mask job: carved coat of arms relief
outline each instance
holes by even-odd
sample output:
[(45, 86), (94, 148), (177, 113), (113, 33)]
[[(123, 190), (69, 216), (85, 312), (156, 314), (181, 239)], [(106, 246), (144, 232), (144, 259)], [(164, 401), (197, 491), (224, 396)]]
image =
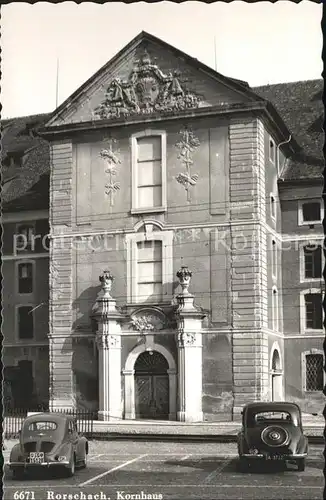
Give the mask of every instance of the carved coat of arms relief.
[(111, 81), (106, 91), (104, 100), (94, 111), (94, 117), (100, 119), (111, 119), (136, 115), (144, 115), (159, 112), (175, 112), (190, 109), (198, 108), (202, 101), (201, 97), (187, 89), (180, 78), (181, 74), (176, 70), (165, 74), (157, 65), (153, 63), (150, 56), (146, 50), (137, 62), (126, 80), (118, 78)]

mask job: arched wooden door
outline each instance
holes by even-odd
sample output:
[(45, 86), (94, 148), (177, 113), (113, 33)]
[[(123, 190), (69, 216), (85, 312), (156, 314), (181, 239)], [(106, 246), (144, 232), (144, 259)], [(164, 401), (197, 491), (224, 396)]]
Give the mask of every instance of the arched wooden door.
[(156, 351), (145, 351), (138, 356), (135, 365), (135, 406), (136, 418), (141, 419), (157, 419), (159, 420), (168, 419), (169, 413), (169, 391), (168, 364), (164, 356), (160, 353)]

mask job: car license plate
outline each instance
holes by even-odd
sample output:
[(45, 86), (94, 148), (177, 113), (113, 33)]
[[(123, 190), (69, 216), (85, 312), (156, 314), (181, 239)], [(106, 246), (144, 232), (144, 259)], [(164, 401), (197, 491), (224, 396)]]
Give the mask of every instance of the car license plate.
[(267, 460), (271, 460), (275, 461), (280, 460), (284, 460), (284, 457), (281, 455), (273, 455), (271, 456), (267, 456)]
[(44, 453), (42, 452), (31, 452), (29, 455), (29, 462), (32, 463), (36, 464), (40, 464), (44, 462)]

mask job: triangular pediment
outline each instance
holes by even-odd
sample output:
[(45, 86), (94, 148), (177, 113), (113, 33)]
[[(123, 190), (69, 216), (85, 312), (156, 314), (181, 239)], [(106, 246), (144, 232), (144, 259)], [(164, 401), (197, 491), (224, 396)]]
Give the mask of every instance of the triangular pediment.
[(151, 35), (142, 32), (83, 85), (52, 114), (46, 126), (53, 126), (102, 120), (112, 120), (134, 116), (143, 116), (148, 117), (153, 114), (176, 114), (180, 111), (191, 110), (207, 107), (260, 100), (244, 83), (223, 76), (182, 52)]

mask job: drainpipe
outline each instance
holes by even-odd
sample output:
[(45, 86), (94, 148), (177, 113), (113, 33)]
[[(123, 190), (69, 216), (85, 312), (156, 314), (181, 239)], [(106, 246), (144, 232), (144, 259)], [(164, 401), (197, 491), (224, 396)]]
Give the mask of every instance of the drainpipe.
[[(278, 175), (281, 171), (279, 167), (279, 154), (280, 146), (285, 145), (283, 144), (288, 144), (291, 140), (292, 139), (292, 135), (290, 133), (289, 139), (278, 144), (277, 149), (277, 161)], [(284, 168), (284, 165), (283, 166)]]

